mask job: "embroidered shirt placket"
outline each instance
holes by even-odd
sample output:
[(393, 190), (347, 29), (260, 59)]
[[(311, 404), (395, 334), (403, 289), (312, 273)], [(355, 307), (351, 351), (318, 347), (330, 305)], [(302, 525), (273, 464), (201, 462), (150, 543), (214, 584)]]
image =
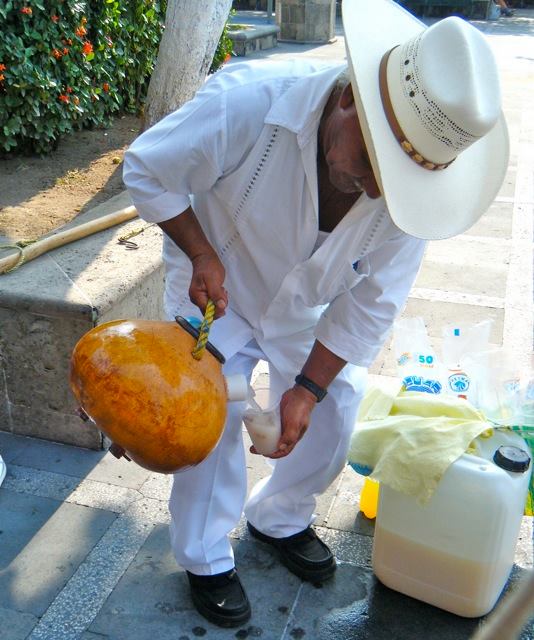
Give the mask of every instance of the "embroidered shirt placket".
[[(278, 135), (279, 127), (273, 126), (265, 149), (244, 191), (241, 199), (232, 216), (235, 226), (229, 238), (227, 238), (222, 246), (216, 249), (220, 259), (228, 257), (230, 249), (234, 246), (235, 242), (240, 236), (238, 225), (246, 203), (253, 191), (259, 177), (269, 158)], [(184, 294), (176, 307), (178, 313), (186, 304), (190, 303), (189, 294)]]
[(368, 254), (371, 248), (372, 243), (375, 241), (375, 237), (378, 231), (383, 224), (386, 215), (384, 211), (381, 211), (378, 215), (374, 223), (364, 241), (362, 244), (362, 247), (358, 257), (353, 263), (354, 270), (357, 270), (358, 262)]
[(240, 235), (238, 226), (240, 222), (244, 207), (253, 191), (270, 155), (277, 137), (279, 128), (275, 126), (272, 130), (269, 140), (247, 186), (244, 191), (241, 199), (232, 217), (235, 225), (234, 231), (231, 235), (218, 250), (218, 254), (221, 259), (225, 256), (232, 247), (237, 239)]

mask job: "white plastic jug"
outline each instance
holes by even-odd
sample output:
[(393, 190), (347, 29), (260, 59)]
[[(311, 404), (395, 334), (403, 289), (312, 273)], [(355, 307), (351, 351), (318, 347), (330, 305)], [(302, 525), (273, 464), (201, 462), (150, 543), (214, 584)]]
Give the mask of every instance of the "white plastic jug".
[(380, 581), (388, 587), (461, 616), (474, 617), (485, 615), (493, 608), (511, 572), (532, 469), (529, 448), (521, 437), (509, 431), (495, 431), (491, 438), (476, 438), (476, 455), (464, 454), (448, 468), (430, 501), (422, 507), (414, 497), (404, 495), (381, 484), (373, 547), (373, 570)]

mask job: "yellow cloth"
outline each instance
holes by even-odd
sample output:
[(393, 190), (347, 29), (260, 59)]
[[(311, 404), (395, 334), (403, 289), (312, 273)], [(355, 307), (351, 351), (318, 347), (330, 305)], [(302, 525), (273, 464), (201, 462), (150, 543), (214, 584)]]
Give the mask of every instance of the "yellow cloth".
[(351, 463), (372, 468), (372, 477), (399, 492), (416, 497), (421, 504), (429, 500), (446, 470), (454, 461), (468, 449), (472, 440), (492, 427), (486, 422), (484, 415), (463, 399), (419, 392), (400, 391), (396, 396), (377, 389), (371, 389), (364, 398), (360, 409), (358, 425), (352, 436), (348, 458)]

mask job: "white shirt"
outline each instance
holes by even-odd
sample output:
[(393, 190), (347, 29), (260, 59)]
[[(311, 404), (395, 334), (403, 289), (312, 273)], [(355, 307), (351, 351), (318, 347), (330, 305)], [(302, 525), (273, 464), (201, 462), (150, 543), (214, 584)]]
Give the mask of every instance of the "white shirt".
[[(406, 235), (393, 224), (382, 198), (373, 200), (363, 195), (315, 251), (318, 234), (317, 135), (321, 113), (342, 67), (301, 60), (288, 62), (252, 62), (233, 64), (210, 77), (194, 99), (141, 135), (125, 154), (124, 180), (142, 219), (159, 222), (175, 217), (191, 204), (206, 234), (225, 266), (230, 306), (226, 316), (214, 323), (210, 338), (225, 355), (231, 355), (253, 337), (288, 379), (296, 373), (305, 360), (315, 337), (332, 352), (352, 363), (366, 368), (374, 360), (410, 290), (423, 256), (425, 241)], [(173, 242), (166, 238), (163, 255), (167, 265), (165, 307), (168, 315), (200, 315), (187, 298), (192, 266)]]

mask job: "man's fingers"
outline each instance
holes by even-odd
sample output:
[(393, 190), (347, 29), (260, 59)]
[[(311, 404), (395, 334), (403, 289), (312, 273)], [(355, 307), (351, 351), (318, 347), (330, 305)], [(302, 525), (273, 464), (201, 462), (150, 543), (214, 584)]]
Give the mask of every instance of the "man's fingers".
[(225, 310), (228, 304), (226, 292), (225, 292), (217, 298), (215, 298), (204, 289), (194, 289), (192, 288), (190, 292), (190, 299), (200, 310), (204, 315), (205, 313), (207, 304), (210, 299), (214, 301), (215, 307), (215, 317), (217, 318), (225, 314)]
[(294, 448), (294, 446), (290, 446), (283, 448), (281, 447), (277, 450), (268, 456), (266, 456), (274, 459), (277, 459), (282, 458), (287, 456), (291, 453)]
[(263, 455), (266, 457), (273, 459), (278, 459), (287, 456), (293, 450), (294, 446), (288, 447), (284, 445), (284, 449), (280, 448), (270, 454), (260, 454), (252, 444), (249, 448), (249, 452), (256, 455)]
[(210, 294), (210, 298), (213, 300), (216, 307), (221, 310), (225, 309), (228, 303), (228, 295), (226, 289), (222, 286), (218, 286), (207, 290)]

